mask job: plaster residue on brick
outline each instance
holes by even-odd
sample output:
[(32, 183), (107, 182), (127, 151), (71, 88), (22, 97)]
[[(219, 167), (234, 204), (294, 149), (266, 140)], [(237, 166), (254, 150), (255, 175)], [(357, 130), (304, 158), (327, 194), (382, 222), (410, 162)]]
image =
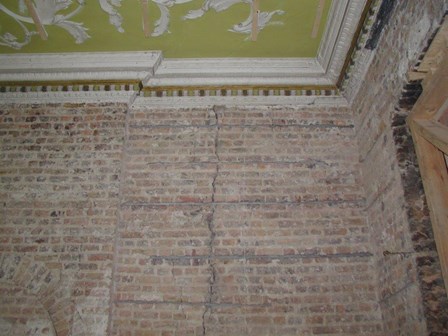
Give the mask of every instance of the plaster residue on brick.
[[(367, 212), (377, 267), (379, 296), (385, 327), (391, 335), (400, 333), (425, 335), (446, 333), (444, 294), (441, 285), (442, 283), (437, 259), (434, 255), (434, 245), (428, 219), (428, 213), (425, 207), (421, 185), (412, 152), (412, 142), (405, 124), (406, 108), (410, 108), (418, 97), (419, 83), (410, 83), (403, 89), (406, 74), (416, 61), (427, 42), (439, 24), (447, 4), (440, 1), (425, 1), (425, 6), (416, 2), (398, 2), (388, 22), (384, 27), (376, 48), (370, 56), (370, 64), (364, 78), (364, 83), (350, 79), (355, 87), (358, 92), (351, 100), (356, 119), (355, 124), (361, 159), (361, 168), (367, 199)], [(437, 295), (441, 300), (434, 300)]]
[(446, 8), (446, 1), (397, 2), (387, 24), (383, 25), (376, 50), (360, 49), (364, 59), (354, 65), (355, 76), (348, 79), (346, 93), (353, 106), (256, 107), (168, 108), (98, 104), (9, 105), (0, 107), (0, 291), (0, 333), (36, 333), (52, 335), (257, 335), (425, 335), (446, 333), (446, 310), (436, 256), (418, 178), (404, 124), (405, 110), (417, 97), (412, 86), (403, 87), (403, 75)]
[[(194, 335), (254, 335), (271, 334), (294, 335), (303, 333), (374, 334), (381, 328), (372, 285), (365, 283), (356, 288), (357, 295), (346, 291), (354, 286), (341, 286), (358, 280), (369, 282), (372, 263), (363, 211), (364, 197), (360, 191), (356, 149), (353, 145), (353, 120), (345, 108), (281, 108), (239, 109), (217, 106), (212, 109), (132, 109), (129, 116), (127, 154), (124, 170), (123, 196), (120, 213), (116, 283), (112, 329), (115, 333), (142, 332), (148, 328), (157, 334), (182, 331)], [(337, 311), (330, 298), (334, 294), (345, 320), (340, 326), (326, 327), (326, 319), (336, 319)], [(329, 303), (325, 304), (306, 300), (310, 292), (328, 293)], [(353, 315), (362, 307), (366, 310), (361, 324), (356, 323)], [(334, 282), (337, 277), (341, 287), (336, 288)]]
[[(322, 107), (239, 109), (219, 107), (212, 109), (127, 109), (122, 106), (35, 106), (2, 108), (2, 160), (7, 166), (2, 177), (2, 238), (6, 239), (1, 248), (21, 256), (32, 252), (30, 262), (42, 262), (61, 274), (61, 280), (44, 305), (51, 312), (57, 311), (52, 318), (58, 335), (102, 335), (110, 323), (110, 334), (143, 333), (148, 330), (158, 335), (183, 332), (194, 335), (332, 334), (341, 335), (375, 335), (382, 329), (374, 287), (372, 256), (364, 210), (365, 198), (361, 188), (353, 119), (346, 107)], [(19, 201), (19, 195), (27, 195), (31, 200)], [(39, 199), (52, 191), (53, 197)]]
[[(376, 68), (376, 64), (380, 59), (376, 55), (386, 53), (393, 49), (401, 51), (394, 56), (393, 52), (388, 59), (382, 60), (386, 63), (380, 66), (385, 69), (389, 65), (394, 65), (394, 71), (377, 72), (382, 75), (384, 83), (393, 83), (393, 87), (399, 87), (406, 77), (407, 73), (416, 61), (427, 41), (439, 25), (441, 16), (445, 10), (446, 5), (441, 2), (433, 1), (425, 3), (426, 7), (421, 7), (422, 11), (415, 21), (411, 15), (397, 18), (396, 12), (413, 11), (414, 2), (401, 2), (393, 0), (382, 0), (373, 2), (371, 20), (373, 20), (371, 27), (367, 26), (366, 33), (361, 35), (357, 43), (357, 47), (352, 56), (353, 61), (347, 72), (346, 77), (342, 84), (343, 94), (356, 109), (357, 104), (356, 97), (359, 97), (359, 91), (365, 82), (378, 90), (394, 90), (387, 86), (376, 85), (378, 82), (369, 77), (367, 73), (371, 67)], [(389, 31), (393, 31), (395, 35), (389, 38)], [(394, 84), (397, 78), (401, 83)]]
[(411, 135), (406, 123), (406, 118), (422, 90), (420, 83), (407, 83), (403, 89), (399, 104), (393, 115), (392, 127), (397, 159), (401, 175), (401, 180), (403, 185), (406, 209), (412, 243), (412, 251), (415, 251), (415, 259), (419, 290), (422, 296), (422, 313), (425, 317), (428, 334), (447, 333), (447, 324), (448, 300), (441, 270), (440, 261), (438, 257), (427, 204)]
[[(1, 126), (1, 193), (2, 215), (0, 219), (2, 236), (1, 275), (16, 286), (24, 287), (31, 292), (47, 311), (56, 335), (104, 334), (107, 321), (111, 263), (113, 250), (112, 239), (116, 212), (118, 189), (117, 179), (123, 140), (125, 106), (118, 104), (50, 104), (46, 105), (6, 105), (0, 110)], [(23, 318), (29, 308), (25, 305), (19, 309)], [(15, 299), (13, 295), (4, 299)], [(6, 260), (14, 260), (12, 264)]]

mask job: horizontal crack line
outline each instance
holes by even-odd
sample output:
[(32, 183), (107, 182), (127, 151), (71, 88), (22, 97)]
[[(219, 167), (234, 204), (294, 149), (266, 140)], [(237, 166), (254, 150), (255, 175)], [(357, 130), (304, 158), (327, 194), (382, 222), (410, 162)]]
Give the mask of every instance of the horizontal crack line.
[[(307, 125), (291, 124), (290, 125), (284, 124), (255, 124), (257, 125), (249, 124), (220, 124), (220, 128), (232, 127), (235, 128), (334, 128), (343, 129), (347, 128), (351, 129), (354, 128), (354, 125), (346, 125), (324, 124), (311, 124)], [(148, 129), (167, 128), (171, 128), (175, 129), (180, 128), (189, 128), (196, 129), (200, 128), (207, 129), (216, 129), (216, 125), (173, 125), (168, 124), (148, 125), (137, 125), (129, 125), (129, 128), (138, 129)]]
[(256, 260), (260, 259), (265, 260), (282, 260), (295, 259), (318, 258), (326, 259), (339, 258), (369, 258), (373, 257), (373, 254), (369, 252), (356, 252), (352, 253), (336, 253), (332, 254), (310, 253), (297, 254), (279, 255), (256, 255), (246, 254), (238, 255), (234, 254), (230, 255), (215, 255), (211, 256), (207, 255), (197, 255), (191, 256), (187, 255), (171, 256), (148, 256), (149, 259), (154, 260), (178, 261), (195, 259), (193, 260)]
[(270, 307), (272, 304), (245, 304), (227, 303), (225, 302), (221, 303), (199, 302), (174, 301), (168, 301), (146, 300), (114, 300), (114, 303), (119, 304), (133, 304), (164, 305), (162, 304), (169, 305), (178, 305), (193, 306), (197, 306), (204, 307), (202, 306), (211, 307), (220, 307), (224, 308), (229, 307), (229, 308), (236, 307)]
[[(317, 167), (326, 168), (330, 167), (334, 167), (337, 165), (327, 163), (322, 161), (300, 160), (287, 160), (283, 161), (263, 160), (246, 160), (242, 161), (220, 160), (219, 163), (222, 164), (231, 164), (233, 165), (238, 164), (242, 165), (255, 164), (263, 164), (286, 165), (290, 164), (297, 165), (301, 165), (309, 169), (314, 169)], [(145, 165), (185, 165), (189, 164), (198, 165), (214, 165), (218, 163), (218, 161), (196, 161), (192, 160), (190, 161), (163, 161), (145, 162)], [(252, 156), (269, 156), (267, 155), (259, 155), (255, 154)], [(229, 154), (230, 157), (233, 154)], [(285, 156), (289, 156), (286, 153)]]
[(208, 201), (198, 202), (126, 202), (119, 205), (122, 207), (142, 207), (149, 206), (147, 207), (156, 206), (189, 206), (212, 205), (219, 205), (252, 206), (275, 205), (297, 205), (295, 206), (306, 205), (339, 205), (343, 204), (359, 206), (364, 206), (365, 202), (364, 198), (359, 199), (351, 200), (338, 200), (304, 201), (280, 201), (276, 202), (272, 201), (258, 202), (244, 202), (246, 201), (238, 202), (224, 202), (216, 201), (212, 202)]

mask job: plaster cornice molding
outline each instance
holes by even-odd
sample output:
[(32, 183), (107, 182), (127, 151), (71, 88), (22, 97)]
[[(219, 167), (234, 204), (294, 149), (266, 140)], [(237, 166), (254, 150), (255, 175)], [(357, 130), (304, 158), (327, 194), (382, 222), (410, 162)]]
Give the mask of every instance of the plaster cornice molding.
[(349, 51), (357, 29), (359, 22), (368, 0), (338, 0), (333, 2), (330, 11), (333, 14), (330, 19), (319, 50), (317, 59), (319, 63), (325, 71), (325, 77), (335, 85), (343, 69), (345, 60)]
[(235, 58), (237, 59), (168, 59), (164, 60), (157, 70), (154, 77), (149, 77), (149, 81), (143, 82), (144, 86), (177, 86), (238, 85), (328, 85), (332, 84), (324, 76), (324, 70), (317, 60), (312, 58), (275, 58), (253, 59)]
[(226, 97), (219, 96), (197, 97), (145, 97), (137, 96), (131, 105), (132, 107), (161, 108), (174, 108), (183, 107), (187, 108), (200, 107), (210, 107), (216, 105), (224, 105), (230, 107), (239, 107), (243, 106), (247, 107), (254, 106), (289, 106), (296, 107), (315, 106), (348, 107), (347, 100), (341, 96), (258, 96), (244, 97), (240, 96)]
[(77, 53), (47, 54), (16, 54), (0, 55), (0, 82), (18, 82), (25, 81), (30, 82), (63, 81), (75, 81), (138, 80), (146, 80), (148, 76), (153, 76), (156, 69), (162, 61), (162, 53), (159, 51), (152, 51), (148, 52), (131, 52)]
[(120, 103), (131, 104), (135, 99), (138, 94), (134, 91), (100, 91), (86, 92), (81, 91), (77, 92), (14, 92), (2, 93), (0, 96), (0, 104), (34, 104), (57, 103)]
[(251, 86), (262, 85), (313, 85), (317, 86), (326, 85), (336, 85), (347, 55), (358, 27), (359, 22), (368, 0), (334, 0), (332, 4), (331, 13), (318, 54), (317, 58), (289, 58), (237, 59), (165, 59), (158, 68), (153, 77), (148, 77), (148, 81), (143, 82), (144, 86), (154, 87), (167, 86), (247, 85)]
[[(336, 92), (336, 85), (359, 24), (363, 12), (369, 0), (333, 0), (332, 10), (317, 58), (277, 58), (173, 59), (163, 59), (161, 51), (135, 52), (96, 53), (30, 54), (0, 55), (0, 87), (2, 100), (27, 99), (35, 100), (68, 99), (103, 99), (108, 96), (113, 100), (131, 96), (138, 90), (139, 81), (146, 89), (159, 91), (168, 96), (174, 95), (170, 90), (182, 87), (190, 88), (199, 87), (228, 87), (235, 86), (244, 87), (248, 90), (258, 87), (314, 87), (318, 93), (323, 88), (333, 87), (332, 91)], [(256, 105), (263, 101), (286, 105), (304, 101), (314, 101), (311, 97), (281, 96), (263, 97), (165, 97), (165, 101), (176, 102), (181, 105), (203, 100), (207, 105), (209, 101), (253, 101)], [(103, 92), (109, 90), (110, 84), (125, 85), (131, 84), (134, 88), (118, 95), (117, 91)], [(69, 91), (79, 85), (86, 86), (99, 85), (101, 93), (76, 89)], [(317, 97), (314, 102), (327, 102), (330, 97)], [(56, 93), (38, 89), (47, 86)], [(19, 88), (21, 92), (15, 89), (10, 90), (10, 86)]]

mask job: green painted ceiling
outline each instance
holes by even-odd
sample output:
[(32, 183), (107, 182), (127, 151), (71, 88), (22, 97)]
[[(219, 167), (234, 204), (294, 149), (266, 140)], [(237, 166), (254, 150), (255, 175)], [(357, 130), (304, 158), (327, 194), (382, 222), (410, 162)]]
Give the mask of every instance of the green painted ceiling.
[[(137, 0), (0, 0), (0, 53), (36, 53), (162, 50), (166, 58), (231, 57), (315, 57), (327, 20), (331, 0), (260, 0), (260, 10), (259, 23), (266, 23), (258, 34), (256, 42), (250, 39), (250, 24), (237, 26), (251, 17), (252, 0), (148, 0), (149, 13), (148, 18), (153, 36), (145, 37), (142, 22), (142, 3)], [(38, 35), (36, 26), (28, 10), (30, 4), (34, 6), (49, 38), (45, 41)], [(313, 28), (319, 26), (317, 36), (313, 37)], [(322, 18), (319, 24), (315, 24), (320, 12)], [(245, 30), (241, 33), (230, 30)], [(318, 10), (323, 4), (323, 11)], [(186, 20), (185, 16), (193, 17)], [(156, 24), (160, 18), (161, 24)]]

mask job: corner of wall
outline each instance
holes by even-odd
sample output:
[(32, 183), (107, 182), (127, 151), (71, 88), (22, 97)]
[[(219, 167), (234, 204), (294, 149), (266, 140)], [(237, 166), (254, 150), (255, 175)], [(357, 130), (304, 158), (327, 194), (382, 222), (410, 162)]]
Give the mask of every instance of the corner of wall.
[[(383, 0), (378, 12), (383, 8), (393, 8), (380, 34), (376, 35), (377, 43), (360, 49), (352, 69), (354, 74), (344, 84), (344, 94), (350, 103), (354, 116), (360, 152), (361, 169), (367, 201), (366, 210), (371, 231), (372, 243), (377, 266), (379, 303), (382, 309), (385, 329), (390, 334), (428, 335), (447, 331), (445, 320), (446, 295), (441, 277), (437, 254), (434, 248), (430, 224), (417, 166), (415, 162), (412, 141), (404, 121), (409, 110), (405, 105), (416, 99), (413, 87), (419, 83), (406, 83), (406, 74), (418, 60), (421, 53), (436, 30), (447, 7), (446, 1), (429, 0), (424, 2)], [(377, 20), (385, 19), (378, 13)]]

